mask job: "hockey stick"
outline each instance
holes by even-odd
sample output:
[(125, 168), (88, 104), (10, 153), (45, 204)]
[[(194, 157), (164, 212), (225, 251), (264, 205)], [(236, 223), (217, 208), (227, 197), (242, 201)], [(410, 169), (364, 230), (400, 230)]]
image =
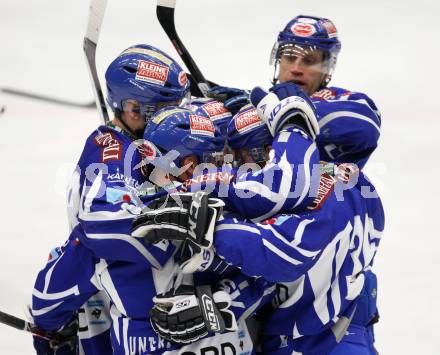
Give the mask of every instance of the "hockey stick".
[(2, 88), (1, 91), (6, 94), (9, 94), (23, 97), (33, 99), (44, 101), (51, 103), (68, 106), (82, 108), (95, 108), (95, 102), (85, 103), (78, 103), (70, 101), (42, 95), (28, 92), (10, 88)]
[(176, 0), (157, 0), (157, 6), (156, 11), (157, 17), (162, 27), (171, 41), (176, 50), (188, 69), (197, 84), (199, 92), (192, 92), (197, 96), (205, 96), (210, 87), (209, 83), (204, 77), (197, 65), (180, 39), (176, 30), (174, 17)]
[(29, 322), (6, 313), (0, 311), (0, 322), (11, 327), (31, 333), (31, 334), (42, 338), (48, 340), (54, 340), (54, 333), (48, 333), (34, 325)]
[(91, 0), (90, 2), (89, 11), (90, 9), (86, 33), (84, 39), (84, 50), (95, 96), (96, 104), (102, 120), (104, 124), (110, 121), (103, 94), (97, 73), (96, 64), (96, 53), (97, 45), (107, 3), (107, 0)]

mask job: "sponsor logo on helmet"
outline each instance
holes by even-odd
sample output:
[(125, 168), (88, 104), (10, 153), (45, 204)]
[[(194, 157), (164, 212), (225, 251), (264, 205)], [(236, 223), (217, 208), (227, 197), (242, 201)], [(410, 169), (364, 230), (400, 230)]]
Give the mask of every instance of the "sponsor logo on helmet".
[(215, 128), (211, 120), (208, 118), (197, 115), (190, 115), (190, 125), (191, 133), (194, 134), (203, 135), (207, 136), (214, 137), (215, 129)]
[(250, 109), (245, 111), (239, 114), (234, 117), (235, 125), (236, 128), (239, 133), (244, 133), (256, 127), (263, 125), (263, 123), (259, 116), (258, 117), (257, 111), (254, 107)]
[(201, 106), (204, 111), (208, 114), (212, 121), (216, 121), (227, 117), (230, 116), (230, 112), (224, 107), (223, 103), (217, 101), (213, 101), (205, 104)]
[(329, 37), (330, 38), (334, 38), (338, 36), (337, 30), (334, 24), (329, 20), (324, 20), (322, 24), (323, 26), (326, 30)]
[(187, 77), (185, 72), (183, 71), (182, 70), (179, 74), (178, 79), (178, 83), (179, 81), (180, 86), (185, 86), (187, 82)]
[(112, 133), (108, 132), (102, 133), (104, 132), (100, 132), (94, 139), (95, 144), (99, 146), (104, 148), (101, 153), (101, 163), (105, 163), (112, 160), (120, 160), (122, 153), (122, 143), (114, 137)]
[(167, 66), (147, 61), (141, 60), (138, 62), (138, 66), (136, 74), (136, 80), (158, 84), (163, 86), (168, 78), (169, 69)]
[(316, 33), (316, 30), (314, 26), (310, 24), (306, 23), (294, 23), (291, 28), (292, 33), (296, 35), (297, 36), (304, 37), (308, 37)]

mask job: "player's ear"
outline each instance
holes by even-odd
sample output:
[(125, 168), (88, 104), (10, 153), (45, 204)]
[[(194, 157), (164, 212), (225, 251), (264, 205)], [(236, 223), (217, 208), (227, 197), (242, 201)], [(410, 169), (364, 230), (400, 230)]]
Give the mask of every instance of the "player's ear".
[(264, 149), (265, 155), (265, 160), (268, 161), (269, 159), (269, 154), (272, 148), (272, 145), (268, 144), (269, 145), (266, 145)]

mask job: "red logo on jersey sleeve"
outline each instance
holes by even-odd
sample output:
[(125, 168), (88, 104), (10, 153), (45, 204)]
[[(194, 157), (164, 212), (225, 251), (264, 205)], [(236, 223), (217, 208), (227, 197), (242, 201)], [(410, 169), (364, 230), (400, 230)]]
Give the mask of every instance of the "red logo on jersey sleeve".
[(101, 155), (101, 163), (105, 163), (112, 160), (120, 160), (122, 155), (122, 143), (114, 137), (112, 133), (108, 132), (103, 133), (101, 131), (96, 137), (95, 135), (94, 141), (96, 145), (103, 148)]

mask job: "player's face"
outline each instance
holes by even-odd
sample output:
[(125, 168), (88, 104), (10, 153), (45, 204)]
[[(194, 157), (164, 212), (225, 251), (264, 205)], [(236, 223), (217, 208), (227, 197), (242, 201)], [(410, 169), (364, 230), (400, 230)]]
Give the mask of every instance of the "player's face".
[(123, 104), (123, 113), (124, 120), (131, 130), (135, 132), (144, 130), (146, 125), (145, 116), (140, 112), (142, 112), (141, 108), (139, 104), (136, 100), (126, 100)]
[(258, 164), (263, 168), (269, 158), (269, 152), (272, 146), (265, 146), (267, 147), (255, 148), (242, 148), (238, 150), (233, 150), (235, 165), (238, 167), (243, 164)]
[(326, 75), (324, 56), (323, 50), (312, 50), (296, 47), (291, 50), (283, 52), (280, 59), (279, 76), (279, 82), (281, 83), (291, 81), (299, 85), (309, 96), (318, 90)]

